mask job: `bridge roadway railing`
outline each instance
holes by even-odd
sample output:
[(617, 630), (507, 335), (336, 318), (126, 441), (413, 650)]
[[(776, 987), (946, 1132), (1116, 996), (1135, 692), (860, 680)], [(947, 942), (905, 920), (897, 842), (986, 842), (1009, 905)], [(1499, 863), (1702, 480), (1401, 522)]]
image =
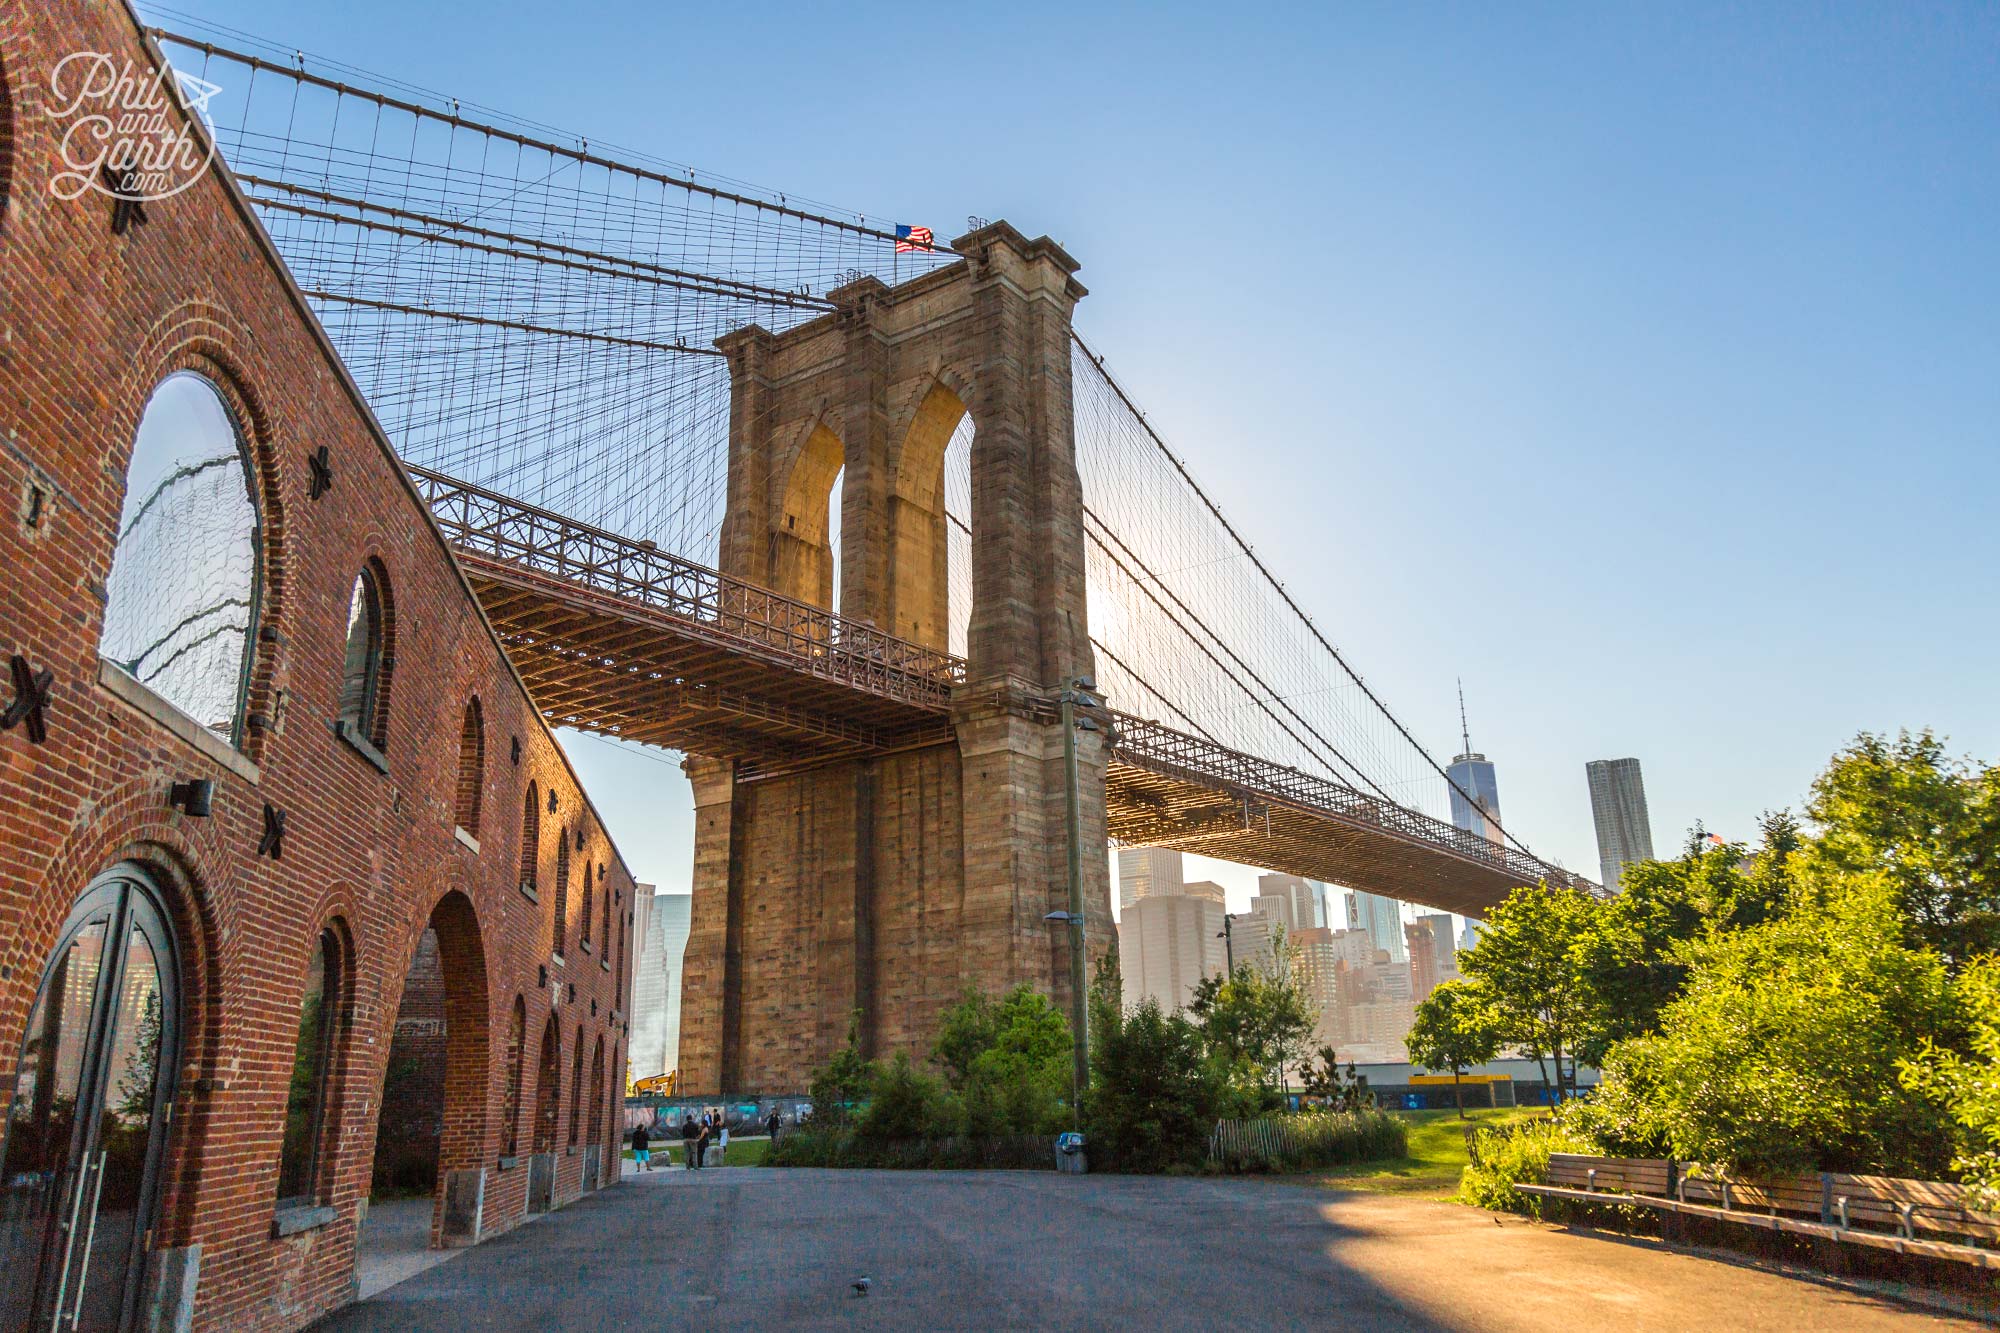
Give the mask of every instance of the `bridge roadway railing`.
[(659, 550), (651, 542), (635, 541), (441, 473), (409, 465), (410, 475), (450, 544), (463, 553), (530, 570), (658, 610), (684, 623), (690, 636), (774, 654), (799, 671), (874, 694), (940, 710), (949, 706), (951, 688), (964, 679), (964, 659), (902, 640), (819, 607), (777, 594)]
[(1369, 828), (1478, 862), (1528, 885), (1539, 881), (1595, 889), (1593, 884), (1514, 848), (1494, 844), (1481, 836), (1383, 798), (1366, 794), (1344, 784), (1230, 749), (1215, 742), (1114, 710), (1108, 714), (1114, 731), (1113, 759), (1210, 789), (1232, 790), (1254, 798), (1275, 799), (1352, 824)]

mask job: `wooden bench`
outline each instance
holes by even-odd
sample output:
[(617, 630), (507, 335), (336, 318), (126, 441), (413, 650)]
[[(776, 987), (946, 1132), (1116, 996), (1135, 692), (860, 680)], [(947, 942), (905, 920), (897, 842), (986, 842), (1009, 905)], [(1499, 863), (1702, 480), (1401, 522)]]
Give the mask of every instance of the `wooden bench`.
[(1670, 1160), (1606, 1158), (1577, 1154), (1552, 1154), (1542, 1185), (1516, 1184), (1518, 1192), (1538, 1197), (1634, 1206), (1799, 1235), (2000, 1269), (2000, 1251), (1976, 1242), (2000, 1242), (2000, 1216), (1968, 1207), (1963, 1187), (1948, 1183), (1832, 1173), (1765, 1179), (1740, 1179), (1713, 1168)]

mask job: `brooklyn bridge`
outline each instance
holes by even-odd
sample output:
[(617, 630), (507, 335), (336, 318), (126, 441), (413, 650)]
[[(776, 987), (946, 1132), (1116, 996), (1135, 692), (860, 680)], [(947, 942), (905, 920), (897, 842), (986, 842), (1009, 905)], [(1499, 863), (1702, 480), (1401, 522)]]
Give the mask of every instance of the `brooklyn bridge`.
[[(796, 1087), (857, 1020), (866, 1049), (914, 1049), (963, 985), (1029, 982), (1066, 997), (1077, 937), (1093, 955), (1109, 946), (1106, 844), (1163, 844), (1476, 916), (1515, 885), (1573, 880), (1496, 823), (1487, 837), (1445, 819), (1451, 779), (1207, 494), (1075, 326), (1081, 264), (1051, 239), (973, 217), (955, 239), (770, 193), (305, 61), (154, 30), (175, 66), (238, 94), (214, 127), (224, 156), (433, 514), (535, 702), (552, 723), (683, 752), (697, 803), (692, 936), (686, 962), (682, 1062), (690, 1091)], [(1081, 912), (1073, 921), (1070, 849), (1078, 845)]]

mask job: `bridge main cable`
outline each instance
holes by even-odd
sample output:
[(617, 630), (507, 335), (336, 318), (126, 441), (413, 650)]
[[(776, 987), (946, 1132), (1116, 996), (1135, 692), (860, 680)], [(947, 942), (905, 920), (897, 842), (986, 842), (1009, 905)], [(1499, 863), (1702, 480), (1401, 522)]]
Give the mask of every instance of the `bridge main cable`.
[(268, 72), (429, 120), (486, 135), (549, 154), (720, 200), (890, 243), (899, 239), (894, 232), (709, 185), (594, 153), (502, 127), (312, 73), (299, 66), (278, 63), (253, 54), (156, 26), (146, 29), (155, 39), (235, 62), (253, 70)]
[[(238, 180), (261, 189), (272, 189), (358, 211), (354, 215), (257, 194), (248, 195), (254, 204), (303, 216), (491, 254), (708, 295), (824, 312), (839, 308), (824, 297), (704, 274), (490, 228), (252, 174), (240, 174)], [(356, 215), (364, 210), (439, 229), (428, 232)], [(466, 235), (507, 242), (504, 246), (468, 239)]]

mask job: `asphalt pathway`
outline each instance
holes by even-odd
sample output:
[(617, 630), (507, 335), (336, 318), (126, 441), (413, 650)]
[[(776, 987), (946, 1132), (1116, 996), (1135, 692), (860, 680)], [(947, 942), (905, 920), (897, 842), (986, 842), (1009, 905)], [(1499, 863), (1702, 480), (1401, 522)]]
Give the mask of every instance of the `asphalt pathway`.
[(1452, 1205), (1259, 1181), (1013, 1172), (851, 1172), (734, 1168), (644, 1173), (439, 1265), (330, 1317), (323, 1329), (455, 1333), (476, 1330), (752, 1329), (845, 1327), (948, 1329), (1241, 1329), (1357, 1326), (1372, 1330), (1727, 1329), (1974, 1329), (1982, 1326), (1914, 1310), (1846, 1288), (1599, 1234), (1570, 1232)]

